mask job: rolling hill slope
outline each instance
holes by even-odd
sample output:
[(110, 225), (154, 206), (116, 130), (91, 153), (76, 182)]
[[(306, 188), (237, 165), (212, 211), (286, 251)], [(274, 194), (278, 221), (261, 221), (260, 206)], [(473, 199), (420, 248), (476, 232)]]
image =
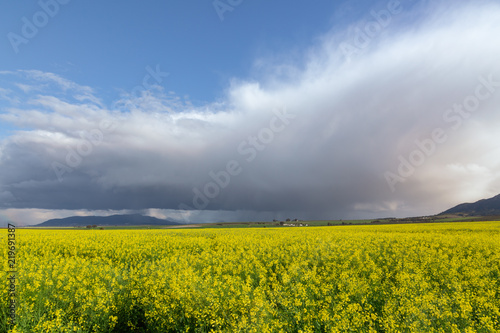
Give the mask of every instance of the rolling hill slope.
[(474, 203), (466, 203), (460, 204), (438, 215), (453, 214), (462, 214), (472, 216), (487, 216), (500, 215), (500, 194), (492, 198), (480, 200)]
[(130, 215), (95, 216), (76, 216), (59, 219), (52, 219), (36, 225), (36, 227), (71, 227), (92, 225), (105, 226), (117, 226), (138, 225), (136, 226), (145, 225), (179, 225), (180, 223), (148, 216), (144, 216), (139, 214), (132, 214)]

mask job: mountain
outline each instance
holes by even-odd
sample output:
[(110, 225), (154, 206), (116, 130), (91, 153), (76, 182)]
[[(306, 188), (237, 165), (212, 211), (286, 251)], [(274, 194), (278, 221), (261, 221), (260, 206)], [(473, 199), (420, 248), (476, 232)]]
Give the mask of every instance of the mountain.
[(148, 216), (144, 216), (139, 214), (132, 214), (130, 215), (95, 216), (76, 216), (59, 219), (52, 219), (36, 225), (38, 227), (69, 227), (93, 225), (102, 226), (113, 226), (136, 225), (179, 225), (180, 223)]
[(480, 200), (474, 203), (464, 203), (456, 206), (438, 215), (449, 214), (461, 214), (473, 216), (487, 216), (500, 215), (500, 194), (492, 198)]

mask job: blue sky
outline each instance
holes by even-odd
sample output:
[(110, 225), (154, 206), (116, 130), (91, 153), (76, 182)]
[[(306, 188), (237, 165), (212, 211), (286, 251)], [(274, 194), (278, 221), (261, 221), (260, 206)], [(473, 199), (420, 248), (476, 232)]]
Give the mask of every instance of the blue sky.
[[(313, 4), (305, 1), (290, 2), (286, 1), (244, 1), (233, 10), (225, 12), (221, 21), (211, 1), (150, 1), (146, 3), (135, 1), (72, 1), (60, 6), (57, 12), (29, 43), (19, 45), (19, 52), (15, 54), (7, 38), (2, 38), (1, 64), (6, 70), (33, 69), (59, 74), (80, 84), (95, 87), (104, 97), (115, 94), (118, 89), (132, 89), (146, 74), (145, 67), (159, 64), (161, 69), (171, 75), (162, 85), (182, 96), (189, 95), (193, 102), (202, 103), (220, 98), (230, 79), (236, 77), (245, 78), (254, 76), (252, 70), (256, 58), (279, 55), (290, 57), (301, 57), (301, 52), (315, 43), (315, 39), (336, 24), (359, 15), (355, 7), (344, 16), (336, 17), (335, 12), (343, 4), (329, 1), (317, 1)], [(37, 2), (11, 2), (7, 10), (3, 10), (0, 26), (2, 37), (11, 32), (20, 34), (23, 25), (22, 16), (31, 19), (41, 8)]]
[[(302, 1), (104, 1), (44, 0), (37, 2), (9, 2), (0, 13), (0, 185), (0, 220), (32, 225), (52, 217), (135, 212), (190, 222), (244, 220), (354, 218), (437, 214), (455, 204), (496, 195), (500, 192), (500, 161), (497, 147), (500, 97), (498, 2), (494, 1), (317, 1), (313, 3)], [(231, 9), (219, 15), (214, 4)]]

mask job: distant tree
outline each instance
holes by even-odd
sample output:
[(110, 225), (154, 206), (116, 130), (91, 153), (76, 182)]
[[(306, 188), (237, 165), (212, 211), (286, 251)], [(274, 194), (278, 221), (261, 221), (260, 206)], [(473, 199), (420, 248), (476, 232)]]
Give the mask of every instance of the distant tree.
[(288, 217), (286, 220), (286, 222), (290, 222), (291, 221)]
[(86, 228), (92, 228), (92, 226), (91, 225), (87, 225)]
[(93, 226), (92, 224), (92, 228), (96, 228), (98, 226), (94, 224)]

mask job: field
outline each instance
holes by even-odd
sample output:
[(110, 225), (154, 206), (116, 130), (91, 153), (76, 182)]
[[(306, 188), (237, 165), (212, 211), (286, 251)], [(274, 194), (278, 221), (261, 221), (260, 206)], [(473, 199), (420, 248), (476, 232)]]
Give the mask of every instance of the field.
[[(16, 326), (8, 332), (496, 332), (500, 331), (500, 222), (463, 222), (457, 223), (291, 228), (106, 230), (48, 230), (16, 229)], [(0, 315), (0, 331), (7, 331), (7, 310), (8, 288), (1, 288), (2, 308)], [(2, 280), (7, 281), (7, 241), (1, 250), (5, 259)], [(5, 241), (8, 230), (3, 230)]]

